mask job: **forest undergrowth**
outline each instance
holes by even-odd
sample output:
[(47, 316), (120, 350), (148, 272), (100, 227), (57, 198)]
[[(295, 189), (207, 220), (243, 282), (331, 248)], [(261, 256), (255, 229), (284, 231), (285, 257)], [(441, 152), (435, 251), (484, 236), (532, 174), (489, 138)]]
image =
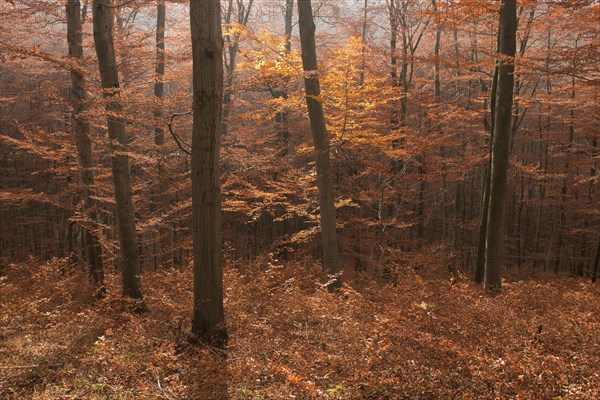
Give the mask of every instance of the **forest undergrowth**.
[(502, 293), (492, 298), (467, 279), (449, 280), (444, 270), (431, 266), (416, 272), (410, 267), (397, 273), (393, 285), (373, 278), (372, 272), (346, 274), (344, 289), (333, 296), (320, 286), (321, 269), (311, 260), (282, 264), (265, 260), (229, 263), (225, 275), (225, 307), (230, 339), (227, 351), (189, 345), (187, 338), (191, 323), (192, 295), (192, 269), (143, 273), (146, 312), (136, 312), (137, 305), (121, 298), (118, 274), (109, 272), (106, 284), (108, 292), (100, 299), (83, 272), (69, 269), (62, 259), (42, 264), (33, 259), (28, 263), (6, 265), (0, 283), (0, 398), (5, 399), (482, 399), (600, 399), (600, 287), (577, 278), (540, 275), (525, 282), (508, 277)]

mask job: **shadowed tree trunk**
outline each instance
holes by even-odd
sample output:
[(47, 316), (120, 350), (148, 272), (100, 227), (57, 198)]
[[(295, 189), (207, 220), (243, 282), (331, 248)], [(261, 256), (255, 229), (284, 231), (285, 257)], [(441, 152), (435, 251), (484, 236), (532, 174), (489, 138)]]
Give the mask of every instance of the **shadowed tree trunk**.
[[(398, 19), (398, 12), (395, 7), (397, 2), (388, 0), (387, 4), (388, 6), (390, 29), (390, 52), (391, 80), (391, 84), (394, 89), (394, 94), (396, 94), (396, 89), (399, 85), (397, 63), (397, 42), (399, 22)], [(394, 100), (394, 102), (391, 114), (390, 123), (392, 129), (398, 129), (398, 112), (400, 105), (399, 101)]]
[(119, 84), (118, 71), (113, 42), (114, 9), (112, 0), (93, 0), (93, 28), (94, 42), (98, 60), (103, 94), (106, 100), (107, 124), (111, 147), (112, 172), (114, 185), (119, 244), (120, 248), (120, 261), (124, 294), (134, 298), (141, 298), (139, 247), (136, 233), (130, 176), (127, 139), (123, 120), (117, 115), (123, 110), (118, 98), (119, 92)]
[(499, 63), (493, 140), (492, 145), (492, 156), (490, 182), (490, 194), (487, 231), (486, 238), (486, 261), (484, 282), (487, 290), (493, 291), (501, 288), (501, 265), (502, 261), (504, 220), (505, 213), (509, 160), (510, 132), (512, 124), (512, 113), (514, 78), (514, 58), (516, 50), (516, 31), (517, 27), (516, 14), (516, 0), (503, 0), (501, 4), (499, 36), (500, 44), (500, 54), (513, 59), (502, 58)]
[(598, 239), (598, 247), (597, 245), (595, 260), (593, 268), (592, 277), (592, 283), (596, 283), (599, 269), (600, 259), (600, 236)]
[[(157, 100), (157, 105), (154, 111), (154, 116), (158, 122), (163, 116), (163, 110), (162, 101), (164, 97), (165, 52), (165, 27), (166, 13), (164, 0), (159, 0), (157, 4), (156, 54), (156, 79), (154, 87), (154, 94)], [(155, 128), (155, 144), (159, 149), (159, 159), (158, 168), (159, 182), (157, 186), (155, 204), (158, 210), (165, 211), (169, 208), (169, 198), (168, 194), (169, 184), (168, 174), (164, 164), (166, 152), (164, 148), (165, 142), (165, 132), (163, 128), (157, 125)], [(159, 255), (158, 259), (161, 265), (165, 267), (171, 266), (173, 262), (172, 241), (172, 234), (171, 229), (165, 221), (162, 221), (158, 229), (159, 241)]]
[[(70, 73), (70, 103), (72, 110), (72, 129), (75, 136), (78, 157), (81, 170), (80, 178), (82, 189), (83, 214), (89, 223), (97, 223), (96, 201), (91, 197), (91, 191), (95, 181), (93, 157), (91, 140), (89, 134), (89, 124), (80, 116), (87, 108), (87, 100), (84, 76), (77, 69), (72, 69)], [(72, 61), (76, 63), (78, 67), (82, 67), (83, 59), (82, 32), (82, 14), (80, 0), (69, 0), (66, 5), (68, 53)], [(88, 226), (83, 226), (83, 232), (86, 255), (90, 264), (90, 275), (95, 283), (102, 285), (104, 277), (103, 264), (101, 254), (101, 248), (96, 237)]]
[[(488, 125), (487, 118), (484, 118), (484, 126), (488, 129), (490, 134), (489, 143), (489, 154), (487, 163), (484, 174), (481, 217), (479, 229), (475, 278), (476, 283), (483, 283), (485, 274), (485, 254), (487, 235), (491, 180), (491, 168), (495, 120), (496, 101), (499, 65), (496, 65), (493, 77), (489, 101), (490, 105), (490, 121)], [(497, 44), (496, 51), (500, 52), (500, 27), (501, 21), (499, 21), (499, 26), (497, 36)], [(482, 88), (488, 87), (481, 81)]]
[(440, 58), (441, 36), (442, 29), (441, 24), (440, 18), (438, 14), (438, 9), (436, 0), (432, 0), (432, 3), (436, 25), (435, 37), (434, 52), (434, 58), (435, 56), (434, 65), (434, 98), (436, 102), (440, 102), (441, 93), (440, 70)]
[(324, 269), (329, 277), (328, 290), (333, 291), (342, 285), (340, 274), (338, 241), (337, 236), (336, 219), (329, 148), (329, 138), (325, 122), (322, 102), (320, 98), (320, 87), (317, 69), (317, 60), (315, 36), (315, 25), (313, 20), (311, 0), (298, 1), (299, 21), (303, 67), (304, 68), (306, 97), (316, 159), (317, 180), (319, 195), (319, 204), (321, 220), (321, 229)]
[(491, 88), (490, 101), (490, 105), (491, 121), (489, 126), (490, 130), (489, 155), (484, 174), (481, 217), (479, 229), (475, 279), (476, 283), (483, 283), (485, 272), (485, 254), (488, 223), (488, 218), (490, 198), (491, 176), (490, 177), (492, 154), (492, 147), (494, 135), (496, 94), (497, 90), (498, 67), (496, 67)]
[(190, 13), (193, 61), (193, 122), (192, 145), (192, 188), (194, 283), (194, 304), (192, 332), (199, 341), (218, 347), (226, 347), (228, 336), (224, 318), (223, 295), (223, 265), (219, 152), (222, 125), (223, 63), (222, 57), (223, 45), (219, 0), (192, 1), (190, 3)]

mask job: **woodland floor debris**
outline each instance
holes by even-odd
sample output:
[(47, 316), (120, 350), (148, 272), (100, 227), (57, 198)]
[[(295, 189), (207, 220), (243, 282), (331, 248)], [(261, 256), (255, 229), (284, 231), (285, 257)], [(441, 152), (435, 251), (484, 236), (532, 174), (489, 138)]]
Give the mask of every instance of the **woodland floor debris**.
[(232, 342), (226, 351), (191, 346), (185, 341), (191, 325), (192, 272), (173, 270), (143, 275), (148, 312), (137, 315), (121, 297), (118, 277), (112, 273), (107, 278), (108, 296), (95, 301), (93, 287), (85, 285), (86, 275), (75, 271), (66, 273), (62, 260), (47, 263), (6, 266), (6, 276), (0, 284), (1, 310), (0, 341), (0, 397), (4, 399), (153, 399), (278, 399), (282, 398), (331, 399), (435, 399), (440, 398), (471, 399), (515, 398), (530, 399), (594, 399), (600, 397), (600, 336), (600, 288), (576, 278), (539, 277), (528, 281), (507, 281), (503, 293), (493, 298), (483, 294), (479, 286), (465, 282), (454, 284), (443, 278), (442, 269), (425, 277), (410, 270), (400, 274), (396, 286), (374, 281), (370, 274), (347, 275), (344, 290), (333, 297), (320, 287), (320, 268), (309, 261), (260, 270), (255, 265), (233, 264), (226, 269), (226, 312)]

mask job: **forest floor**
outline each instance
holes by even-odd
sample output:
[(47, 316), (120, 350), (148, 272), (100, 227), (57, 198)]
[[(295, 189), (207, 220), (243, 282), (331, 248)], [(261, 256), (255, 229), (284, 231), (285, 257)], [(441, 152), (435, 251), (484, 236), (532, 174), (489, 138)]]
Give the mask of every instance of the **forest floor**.
[(411, 269), (399, 274), (394, 285), (376, 281), (370, 273), (348, 275), (342, 292), (332, 296), (320, 287), (320, 269), (313, 261), (279, 266), (264, 262), (226, 267), (226, 316), (231, 341), (226, 351), (188, 345), (186, 338), (191, 325), (192, 277), (190, 269), (145, 273), (142, 280), (148, 312), (134, 313), (135, 305), (121, 299), (118, 275), (110, 273), (107, 280), (108, 295), (97, 300), (83, 273), (66, 270), (61, 260), (43, 264), (32, 261), (26, 264), (4, 266), (4, 277), (0, 278), (0, 399), (396, 399), (600, 399), (600, 286), (575, 278), (541, 275), (527, 281), (508, 279), (501, 294), (493, 297), (482, 293), (482, 288), (464, 279), (452, 284), (441, 270), (418, 274)]

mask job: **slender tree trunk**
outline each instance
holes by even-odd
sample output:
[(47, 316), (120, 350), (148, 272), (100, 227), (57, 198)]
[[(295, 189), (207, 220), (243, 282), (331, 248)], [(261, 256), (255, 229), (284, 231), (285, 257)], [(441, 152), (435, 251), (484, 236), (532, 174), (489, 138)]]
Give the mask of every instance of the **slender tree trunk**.
[[(95, 179), (92, 146), (89, 134), (89, 124), (79, 115), (87, 109), (87, 98), (85, 88), (85, 80), (80, 71), (72, 69), (70, 73), (70, 100), (72, 111), (72, 128), (75, 136), (79, 162), (81, 167), (80, 179), (82, 188), (83, 208), (83, 213), (89, 223), (97, 223), (96, 203), (91, 194)], [(68, 52), (69, 56), (81, 68), (83, 61), (81, 4), (79, 0), (69, 0), (66, 5)], [(103, 264), (100, 245), (96, 236), (88, 226), (83, 226), (83, 233), (86, 255), (90, 264), (90, 275), (95, 283), (102, 285), (104, 278)]]
[(478, 243), (476, 267), (475, 278), (476, 283), (483, 283), (485, 272), (485, 249), (487, 230), (488, 223), (489, 201), (490, 175), (488, 166), (485, 171), (484, 184), (484, 189), (482, 201), (482, 213), (479, 231), (479, 239)]
[[(233, 100), (232, 95), (232, 88), (234, 80), (234, 76), (236, 65), (236, 60), (239, 47), (239, 35), (235, 34), (232, 41), (229, 36), (225, 47), (228, 49), (228, 62), (226, 65), (227, 78), (226, 79), (227, 85), (223, 100), (223, 120), (221, 124), (223, 134), (228, 134), (229, 118), (231, 113)], [(254, 0), (249, 0), (246, 6), (243, 0), (237, 0), (237, 18), (236, 22), (241, 25), (246, 26), (248, 21)], [(233, 0), (229, 0), (228, 8), (225, 21), (227, 24), (231, 23), (231, 19), (233, 12)]]
[[(279, 153), (280, 156), (286, 156), (288, 153), (289, 132), (287, 124), (288, 122), (288, 112), (284, 110), (278, 111), (275, 117), (275, 122), (277, 129), (277, 133), (280, 149)], [(292, 25), (293, 13), (293, 8), (294, 0), (286, 0), (285, 17), (285, 36), (286, 38), (285, 53), (286, 58), (290, 54), (291, 50)], [(287, 88), (283, 87), (273, 92), (273, 97), (287, 100), (288, 98)]]
[[(503, 236), (509, 161), (510, 131), (511, 127), (514, 80), (514, 60), (501, 60), (499, 64), (494, 130), (492, 149), (490, 199), (488, 217), (488, 226), (486, 238), (486, 252), (485, 287), (492, 292), (501, 288), (501, 268), (503, 245)], [(500, 14), (500, 54), (514, 58), (516, 49), (516, 0), (502, 0)]]
[(432, 0), (433, 7), (435, 15), (436, 21), (435, 43), (434, 48), (434, 98), (436, 102), (439, 102), (441, 94), (440, 71), (440, 61), (439, 63), (441, 40), (441, 28), (439, 19), (437, 15), (438, 9), (436, 0)]
[[(489, 144), (489, 155), (487, 164), (484, 175), (484, 185), (482, 199), (482, 209), (481, 220), (479, 230), (475, 280), (477, 283), (483, 283), (485, 272), (485, 254), (488, 223), (489, 204), (490, 200), (491, 176), (491, 168), (495, 120), (496, 102), (499, 68), (497, 63), (494, 72), (489, 100), (490, 108), (490, 121), (488, 125), (487, 118), (484, 118), (484, 124), (489, 130), (490, 135)], [(497, 44), (496, 51), (500, 52), (500, 31), (501, 21), (500, 19), (497, 37)], [(488, 87), (483, 81), (480, 81), (482, 88)]]
[(408, 70), (409, 66), (408, 55), (409, 45), (406, 31), (407, 29), (403, 23), (401, 32), (402, 40), (402, 63), (401, 68), (400, 79), (402, 87), (402, 92), (400, 100), (400, 126), (402, 127), (406, 126), (407, 106), (408, 95), (409, 87)]
[[(396, 95), (396, 89), (399, 85), (397, 65), (397, 49), (398, 25), (398, 17), (394, 1), (388, 0), (388, 5), (390, 28), (391, 35), (390, 38), (390, 62), (391, 70), (390, 74), (391, 78), (391, 84), (394, 89), (394, 95)], [(399, 122), (398, 117), (400, 102), (395, 100), (394, 100), (391, 112), (390, 123), (392, 129), (397, 129)]]
[(127, 138), (123, 120), (117, 115), (123, 110), (118, 98), (119, 90), (118, 70), (113, 43), (113, 37), (114, 9), (112, 0), (93, 0), (93, 28), (94, 40), (99, 66), (102, 86), (106, 103), (108, 133), (111, 143), (111, 155), (117, 219), (123, 287), (123, 294), (135, 298), (141, 298), (139, 247), (136, 233), (129, 165)]
[(223, 264), (220, 177), (220, 138), (222, 126), (223, 64), (222, 54), (223, 44), (219, 0), (192, 1), (190, 6), (193, 64), (193, 116), (192, 161), (193, 253), (194, 263), (194, 304), (192, 332), (199, 341), (220, 347), (226, 346), (228, 337), (224, 316), (223, 295)]
[(600, 260), (600, 238), (599, 236), (598, 243), (594, 265), (592, 275), (592, 283), (595, 283), (597, 280), (599, 268)]
[[(164, 96), (165, 52), (165, 36), (166, 14), (165, 4), (164, 0), (158, 0), (157, 5), (156, 51), (156, 69), (155, 67), (156, 80), (154, 86), (154, 95), (157, 101), (157, 105), (154, 111), (154, 117), (158, 122), (163, 116), (163, 107), (162, 103)], [(166, 149), (164, 149), (165, 141), (165, 132), (163, 128), (157, 125), (155, 128), (154, 144), (159, 148), (159, 159), (158, 168), (159, 182), (157, 186), (156, 197), (156, 205), (157, 209), (163, 212), (167, 210), (170, 204), (168, 195), (169, 185), (168, 173), (165, 167), (165, 161)], [(163, 220), (158, 230), (159, 242), (159, 256), (160, 264), (165, 267), (171, 266), (173, 262), (172, 241), (172, 228)]]
[(361, 65), (358, 85), (362, 86), (364, 84), (366, 68), (366, 43), (367, 33), (368, 11), (368, 0), (364, 0), (363, 15), (362, 33), (361, 42)]
[(490, 176), (492, 156), (492, 147), (494, 135), (496, 98), (498, 75), (498, 67), (496, 67), (492, 83), (490, 98), (490, 123), (489, 156), (487, 165), (485, 169), (483, 187), (481, 219), (479, 230), (476, 267), (475, 279), (476, 283), (483, 283), (485, 272), (485, 257), (486, 241), (488, 225), (488, 217), (490, 198), (491, 176)]
[(293, 16), (294, 0), (286, 0), (285, 21), (285, 26), (286, 44), (285, 48), (287, 53), (290, 54), (292, 47), (292, 41), (291, 43), (292, 38), (293, 22)]
[(319, 204), (321, 219), (322, 251), (323, 251), (324, 270), (330, 278), (328, 285), (329, 291), (333, 291), (343, 285), (340, 275), (339, 254), (336, 221), (336, 215), (333, 192), (332, 175), (330, 162), (329, 137), (326, 127), (322, 103), (320, 99), (320, 86), (318, 77), (317, 58), (315, 36), (315, 25), (313, 19), (311, 1), (307, 0), (298, 1), (299, 20), (303, 65), (305, 76), (305, 82), (306, 98), (315, 151), (317, 171), (317, 179), (319, 194)]
[(524, 182), (525, 178), (522, 170), (521, 175), (521, 180), (520, 191), (519, 206), (517, 214), (516, 241), (517, 239), (517, 265), (520, 270), (522, 266), (522, 260), (524, 251), (527, 248), (523, 249), (523, 243), (522, 237), (527, 236), (522, 234), (522, 217), (524, 205), (524, 198), (525, 186)]
[[(563, 228), (565, 227), (567, 219), (567, 212), (568, 208), (567, 205), (568, 197), (567, 195), (569, 179), (568, 181), (568, 175), (570, 168), (570, 160), (574, 137), (574, 111), (571, 107), (570, 114), (569, 135), (566, 149), (564, 149), (565, 158), (564, 171), (568, 173), (563, 179), (560, 195), (558, 241), (558, 245), (554, 262), (554, 273), (558, 275), (562, 262), (562, 255), (564, 244), (564, 239)], [(574, 87), (575, 85), (575, 78), (572, 78), (572, 89), (570, 95), (573, 100), (575, 97)], [(577, 48), (577, 41), (575, 45)]]
[[(434, 102), (439, 105), (441, 94), (440, 69), (440, 61), (441, 35), (442, 29), (441, 22), (438, 16), (437, 0), (432, 0), (432, 4), (434, 12), (434, 16), (436, 25), (434, 52)], [(447, 227), (447, 191), (447, 173), (446, 175), (447, 166), (444, 164), (443, 169), (442, 207), (442, 236), (443, 240), (446, 240), (448, 232)], [(423, 199), (423, 193), (425, 184), (423, 179), (421, 183), (421, 192), (420, 196), (421, 206), (421, 213), (422, 215)], [(444, 159), (446, 156), (446, 146), (440, 146), (440, 156)], [(420, 221), (421, 227), (423, 226), (424, 222), (423, 220)]]

